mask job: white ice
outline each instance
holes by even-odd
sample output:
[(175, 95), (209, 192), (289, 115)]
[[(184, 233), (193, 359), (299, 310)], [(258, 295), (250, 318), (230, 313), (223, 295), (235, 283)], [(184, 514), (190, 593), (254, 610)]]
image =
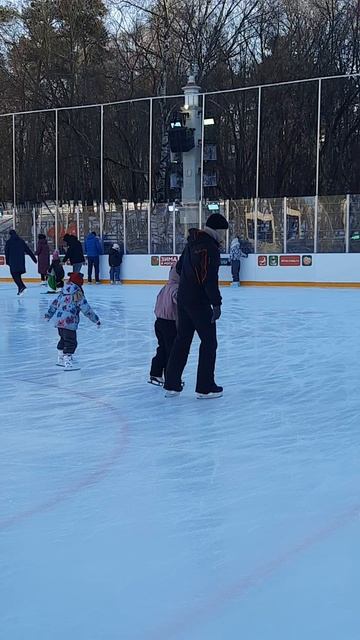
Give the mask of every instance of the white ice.
[(14, 285), (0, 285), (1, 429), (0, 464), (0, 637), (4, 640), (356, 640), (360, 638), (360, 468), (359, 464), (360, 294), (357, 290), (246, 288), (223, 290), (223, 315), (218, 324), (217, 382), (226, 389), (221, 400), (201, 401), (193, 396), (198, 343), (194, 343), (185, 376), (186, 386), (181, 398), (164, 399), (162, 390), (147, 384), (148, 367), (155, 348), (152, 310), (158, 287), (86, 287), (87, 297), (104, 322), (100, 330), (83, 317), (79, 331), (80, 372), (66, 372), (56, 366), (56, 329), (40, 320), (50, 300), (39, 286), (30, 286), (24, 299), (17, 299)]

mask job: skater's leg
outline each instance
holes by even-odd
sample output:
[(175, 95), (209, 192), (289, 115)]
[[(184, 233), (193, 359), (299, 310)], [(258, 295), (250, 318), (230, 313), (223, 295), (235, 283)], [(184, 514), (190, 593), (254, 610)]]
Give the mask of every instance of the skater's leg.
[(211, 323), (212, 315), (212, 309), (210, 305), (202, 305), (192, 310), (191, 316), (197, 332), (201, 341), (199, 351), (199, 357), (197, 373), (196, 393), (208, 394), (214, 388), (215, 384), (214, 376), (215, 368), (217, 344), (216, 331), (216, 323)]
[(115, 267), (115, 280), (116, 282), (120, 282), (120, 266), (116, 266), (118, 267)]
[(240, 260), (232, 260), (231, 265), (231, 267), (233, 282), (239, 282), (240, 264)]
[(164, 368), (166, 371), (167, 364), (174, 344), (177, 334), (176, 322), (171, 320), (165, 320), (162, 322), (167, 323), (163, 327), (163, 334), (165, 347), (166, 357), (166, 363)]
[(72, 265), (72, 268), (73, 272), (77, 272), (80, 273), (82, 269), (83, 265), (83, 263), (76, 263)]
[(94, 265), (93, 259), (92, 257), (88, 257), (88, 282), (90, 282), (92, 281), (92, 277), (93, 263)]
[(95, 280), (96, 282), (100, 282), (99, 273), (99, 268), (100, 264), (99, 260), (99, 256), (93, 258), (94, 267), (95, 271)]
[(63, 351), (64, 355), (72, 355), (75, 353), (77, 346), (77, 336), (76, 331), (67, 329), (62, 329), (62, 335), (64, 343), (64, 346)]
[(150, 376), (153, 377), (162, 378), (165, 369), (166, 363), (166, 345), (164, 336), (162, 322), (167, 322), (160, 319), (156, 319), (154, 328), (156, 337), (158, 341), (158, 345), (155, 356), (153, 357), (151, 365)]
[(178, 319), (177, 336), (174, 342), (168, 362), (166, 371), (164, 388), (171, 391), (182, 391), (182, 374), (187, 362), (188, 357), (195, 329), (194, 325), (186, 309), (180, 305), (178, 305)]
[(18, 292), (20, 292), (24, 290), (26, 288), (22, 280), (22, 274), (20, 273), (11, 271), (11, 275), (14, 281), (18, 288)]
[(61, 333), (65, 330), (58, 328), (58, 333), (60, 338), (58, 343), (57, 346), (57, 350), (63, 352), (64, 348), (64, 344), (63, 333)]

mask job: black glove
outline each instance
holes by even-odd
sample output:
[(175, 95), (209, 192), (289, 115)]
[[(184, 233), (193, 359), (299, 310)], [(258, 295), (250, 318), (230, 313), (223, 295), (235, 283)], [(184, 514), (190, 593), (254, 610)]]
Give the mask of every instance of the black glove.
[(211, 321), (211, 323), (214, 323), (220, 318), (221, 314), (221, 307), (219, 306), (214, 306), (213, 309), (213, 313)]

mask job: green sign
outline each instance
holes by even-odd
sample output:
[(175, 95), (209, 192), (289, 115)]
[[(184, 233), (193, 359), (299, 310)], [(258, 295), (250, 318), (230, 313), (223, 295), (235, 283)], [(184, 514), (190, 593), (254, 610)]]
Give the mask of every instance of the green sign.
[(272, 255), (270, 255), (269, 258), (269, 266), (278, 266), (278, 256)]

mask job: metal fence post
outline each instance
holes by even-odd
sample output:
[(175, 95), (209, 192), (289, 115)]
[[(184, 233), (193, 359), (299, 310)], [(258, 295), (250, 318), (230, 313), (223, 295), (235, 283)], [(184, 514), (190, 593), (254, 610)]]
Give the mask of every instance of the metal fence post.
[(127, 247), (126, 228), (126, 212), (124, 208), (123, 209), (123, 236), (124, 250), (124, 254), (128, 253), (127, 252)]
[(319, 197), (319, 187), (320, 165), (320, 148), (321, 126), (321, 110), (322, 88), (322, 79), (319, 79), (318, 84), (318, 99), (317, 122), (317, 132), (316, 155), (316, 174), (315, 197), (315, 205), (314, 236), (314, 253), (317, 253), (318, 245), (318, 227)]
[(200, 164), (200, 196), (199, 205), (200, 211), (199, 222), (199, 226), (200, 230), (202, 226), (201, 218), (201, 214), (203, 205), (204, 189), (204, 148), (205, 126), (204, 122), (205, 118), (205, 107), (206, 105), (205, 94), (202, 94), (202, 111), (201, 134), (201, 141)]
[(17, 207), (16, 198), (16, 143), (15, 120), (15, 113), (12, 116), (12, 146), (13, 160), (12, 164), (13, 180), (13, 228), (16, 229), (16, 205)]
[(151, 221), (152, 199), (152, 148), (153, 126), (153, 100), (154, 99), (150, 98), (149, 111), (149, 156), (148, 179), (148, 217), (148, 254), (152, 253), (151, 240)]
[(58, 172), (59, 168), (58, 159), (58, 111), (56, 108), (55, 113), (55, 231), (54, 235), (55, 247), (56, 251), (58, 248), (58, 225), (59, 203), (59, 177)]
[(33, 231), (33, 240), (34, 250), (36, 250), (36, 239), (37, 235), (36, 224), (36, 210), (34, 206), (32, 209)]
[(102, 241), (103, 235), (103, 216), (104, 194), (104, 105), (101, 105), (100, 110), (100, 196), (99, 219), (99, 225), (100, 237)]
[(283, 199), (283, 248), (285, 255), (287, 252), (287, 199), (285, 196)]
[(254, 224), (254, 253), (257, 254), (257, 229), (259, 197), (259, 179), (260, 157), (260, 146), (261, 124), (261, 108), (262, 92), (262, 88), (263, 87), (259, 86), (258, 91), (258, 101), (257, 124), (257, 136), (256, 159), (256, 194), (255, 201)]
[(173, 255), (176, 255), (176, 223), (175, 202), (173, 202), (172, 211), (172, 225), (173, 245)]
[(228, 227), (226, 231), (226, 244), (225, 249), (226, 253), (229, 253), (229, 239), (230, 235), (229, 224), (229, 200), (226, 200), (225, 203), (225, 217), (228, 223)]
[(346, 207), (345, 236), (345, 249), (346, 253), (349, 253), (350, 249), (350, 194), (346, 194)]

